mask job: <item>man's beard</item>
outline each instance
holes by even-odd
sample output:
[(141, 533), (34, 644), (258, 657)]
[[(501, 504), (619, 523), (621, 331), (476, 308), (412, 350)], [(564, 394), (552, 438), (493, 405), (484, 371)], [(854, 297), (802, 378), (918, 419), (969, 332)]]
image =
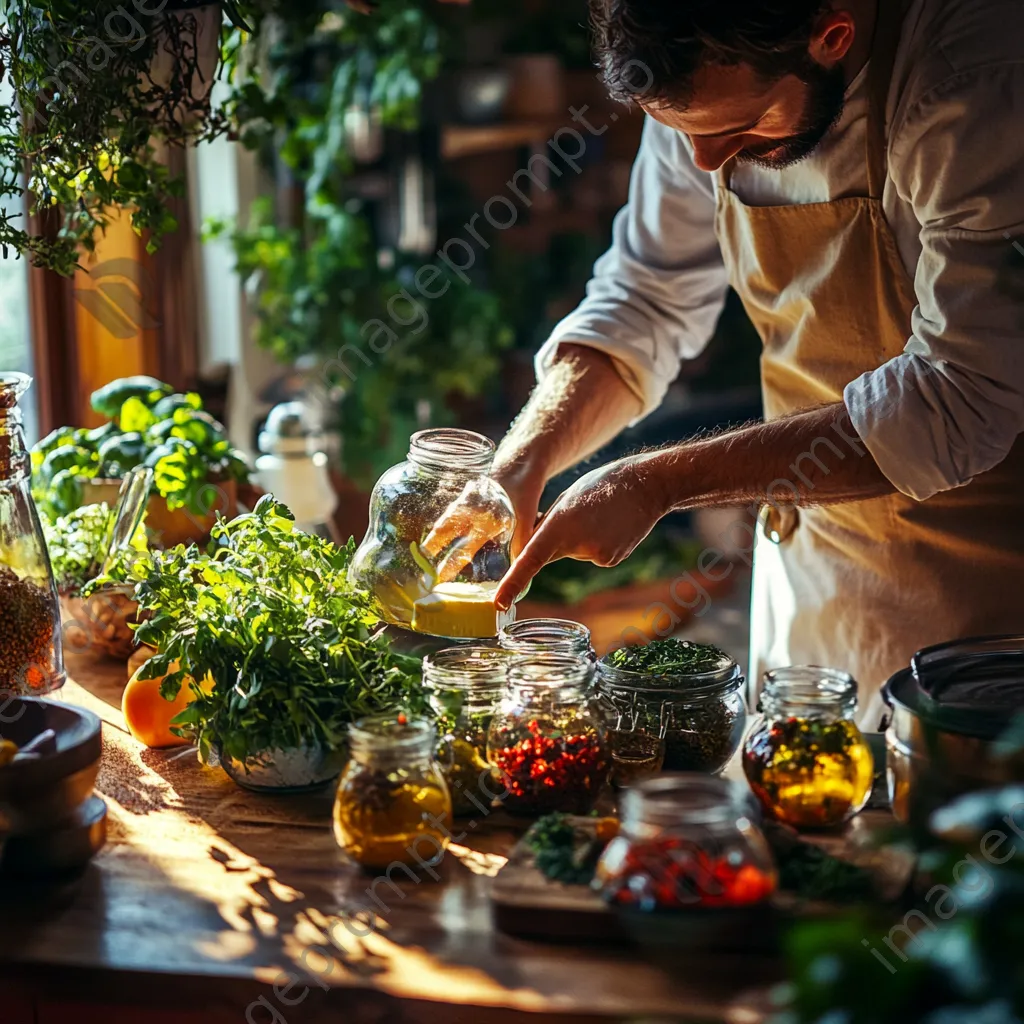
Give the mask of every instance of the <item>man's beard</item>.
[(846, 76), (839, 65), (829, 70), (815, 62), (811, 62), (797, 74), (808, 85), (808, 96), (799, 131), (790, 137), (767, 142), (756, 147), (743, 150), (737, 156), (737, 160), (772, 170), (780, 170), (799, 162), (811, 154), (840, 120), (845, 108)]

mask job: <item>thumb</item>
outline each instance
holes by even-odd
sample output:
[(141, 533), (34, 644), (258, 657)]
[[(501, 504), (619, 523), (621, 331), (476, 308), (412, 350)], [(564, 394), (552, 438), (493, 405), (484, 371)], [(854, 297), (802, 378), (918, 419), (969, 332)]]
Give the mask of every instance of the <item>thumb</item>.
[(519, 596), (533, 577), (547, 564), (563, 556), (559, 550), (554, 531), (549, 529), (550, 518), (542, 522), (519, 555), (514, 560), (508, 572), (503, 578), (495, 595), (495, 604), (499, 611), (506, 611)]

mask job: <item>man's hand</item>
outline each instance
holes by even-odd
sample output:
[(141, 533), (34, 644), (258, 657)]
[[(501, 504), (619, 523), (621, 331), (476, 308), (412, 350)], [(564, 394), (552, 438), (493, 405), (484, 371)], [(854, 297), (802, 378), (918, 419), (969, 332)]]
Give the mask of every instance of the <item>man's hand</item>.
[(613, 566), (624, 560), (649, 533), (658, 520), (667, 512), (662, 487), (650, 463), (641, 458), (626, 458), (609, 464), (587, 474), (562, 493), (543, 518), (499, 586), (494, 602), (501, 611), (509, 608), (536, 573), (548, 563), (566, 557), (595, 563), (600, 566)]

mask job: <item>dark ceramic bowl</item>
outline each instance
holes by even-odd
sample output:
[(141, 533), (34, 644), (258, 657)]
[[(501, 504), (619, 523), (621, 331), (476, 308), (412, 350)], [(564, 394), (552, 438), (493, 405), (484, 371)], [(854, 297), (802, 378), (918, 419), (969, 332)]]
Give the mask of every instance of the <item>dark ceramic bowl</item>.
[(92, 793), (99, 770), (102, 748), (101, 723), (97, 716), (86, 710), (41, 699), (24, 697), (0, 699), (0, 739), (7, 739), (22, 747), (47, 728), (56, 732), (56, 752), (33, 760), (15, 761), (0, 768), (0, 833), (23, 835), (55, 827), (71, 818)]

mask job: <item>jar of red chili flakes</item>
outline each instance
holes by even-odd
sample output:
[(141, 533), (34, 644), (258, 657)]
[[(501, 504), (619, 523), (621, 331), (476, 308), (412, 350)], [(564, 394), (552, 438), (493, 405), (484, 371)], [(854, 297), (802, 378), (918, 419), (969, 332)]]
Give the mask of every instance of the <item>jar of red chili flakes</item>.
[(516, 659), (509, 668), (507, 688), (489, 728), (487, 750), (496, 786), (503, 792), (503, 806), (512, 815), (534, 817), (553, 812), (584, 814), (591, 810), (608, 778), (610, 763), (606, 736), (596, 701), (592, 695), (594, 667), (590, 661), (566, 655), (550, 654)]
[(620, 834), (607, 846), (598, 863), (595, 884), (610, 903), (641, 911), (670, 911), (694, 908), (734, 908), (762, 904), (777, 888), (777, 876), (767, 842), (751, 816), (752, 808), (748, 792), (732, 781), (694, 773), (678, 773), (651, 778), (624, 793), (621, 806), (622, 820)]

